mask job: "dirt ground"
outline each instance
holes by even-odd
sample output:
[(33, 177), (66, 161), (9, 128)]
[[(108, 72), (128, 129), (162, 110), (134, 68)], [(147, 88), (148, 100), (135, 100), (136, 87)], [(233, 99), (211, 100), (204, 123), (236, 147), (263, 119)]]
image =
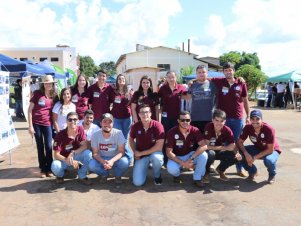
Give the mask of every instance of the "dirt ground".
[(36, 148), (27, 132), (27, 122), (14, 122), (21, 145), (12, 152), (13, 164), (9, 165), (9, 154), (2, 155), (5, 161), (0, 164), (0, 195), (1, 199), (0, 212), (0, 225), (175, 225), (290, 225), (298, 225), (301, 220), (301, 164), (301, 137), (300, 133), (301, 123), (301, 112), (292, 110), (271, 110), (263, 109), (264, 120), (273, 126), (276, 130), (276, 136), (283, 152), (278, 161), (278, 173), (275, 184), (269, 185), (266, 181), (268, 175), (262, 161), (255, 162), (260, 172), (255, 182), (249, 182), (235, 175), (235, 166), (228, 169), (227, 174), (230, 178), (228, 182), (220, 181), (216, 175), (211, 175), (211, 183), (203, 189), (199, 189), (193, 186), (191, 172), (183, 172), (184, 183), (179, 185), (172, 182), (172, 177), (163, 169), (162, 174), (164, 183), (160, 186), (154, 185), (151, 179), (151, 170), (146, 184), (140, 188), (135, 188), (131, 183), (131, 168), (124, 178), (122, 186), (116, 186), (112, 178), (105, 184), (99, 184), (96, 179), (96, 175), (90, 174), (93, 184), (89, 186), (82, 185), (76, 182), (75, 175), (69, 174), (67, 181), (61, 185), (57, 185), (53, 179), (39, 179), (39, 173)]

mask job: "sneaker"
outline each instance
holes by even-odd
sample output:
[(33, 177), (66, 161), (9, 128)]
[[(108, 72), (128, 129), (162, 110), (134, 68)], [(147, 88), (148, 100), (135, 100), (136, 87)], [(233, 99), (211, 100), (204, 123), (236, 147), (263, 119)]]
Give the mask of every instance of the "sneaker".
[(275, 176), (269, 176), (268, 181), (269, 184), (271, 184), (275, 183)]
[(107, 178), (109, 177), (100, 175), (97, 177), (100, 184), (103, 184), (107, 182)]
[(246, 179), (250, 181), (254, 181), (255, 177), (258, 175), (257, 171), (255, 174), (251, 175), (249, 175)]
[(181, 176), (176, 176), (178, 177), (173, 177), (173, 182), (178, 184), (182, 184), (183, 182), (180, 177)]
[(122, 184), (122, 178), (120, 177), (115, 177), (114, 183), (117, 184)]
[(50, 177), (54, 177), (54, 174), (50, 171), (46, 173), (46, 176), (52, 178)]
[(154, 184), (157, 185), (161, 185), (162, 183), (162, 179), (161, 174), (158, 178), (154, 178)]
[(216, 171), (217, 171), (219, 175), (221, 180), (226, 181), (228, 181), (229, 178), (225, 175), (225, 172), (220, 171), (217, 167)]
[(201, 181), (205, 184), (206, 184), (210, 183), (209, 174), (205, 174), (202, 179)]
[(40, 174), (40, 178), (46, 178), (46, 173), (45, 172), (41, 172)]
[(247, 177), (248, 175), (245, 171), (241, 170), (243, 171), (237, 171), (237, 175), (241, 177)]
[(56, 177), (56, 183), (58, 184), (62, 184), (64, 182), (64, 178), (62, 177)]
[(88, 180), (90, 179), (86, 177), (81, 179), (79, 177), (78, 182), (85, 185), (91, 185), (92, 184), (90, 180)]
[(200, 180), (194, 180), (194, 184), (199, 188), (202, 188), (206, 185)]

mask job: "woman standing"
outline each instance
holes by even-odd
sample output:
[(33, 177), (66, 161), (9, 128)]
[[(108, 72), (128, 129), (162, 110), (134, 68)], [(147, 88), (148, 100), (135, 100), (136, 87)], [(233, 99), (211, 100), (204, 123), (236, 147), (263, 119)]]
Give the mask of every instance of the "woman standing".
[(74, 112), (76, 111), (76, 107), (71, 101), (71, 92), (70, 88), (63, 88), (61, 91), (59, 101), (56, 102), (52, 110), (53, 125), (56, 132), (56, 134), (61, 130), (65, 129), (67, 127), (67, 123), (66, 118), (67, 120), (67, 114), (70, 112)]
[(116, 83), (116, 87), (112, 95), (113, 105), (111, 112), (114, 118), (114, 123), (113, 127), (122, 131), (125, 138), (127, 139), (131, 124), (132, 124), (131, 112), (130, 105), (131, 95), (127, 87), (127, 83), (124, 75), (120, 74), (117, 76)]
[(159, 101), (158, 94), (154, 92), (153, 91), (153, 87), (151, 78), (145, 75), (141, 78), (140, 83), (138, 90), (134, 92), (133, 97), (131, 103), (131, 107), (133, 119), (134, 123), (138, 122), (139, 118), (138, 114), (140, 107), (144, 104), (146, 104), (150, 106), (152, 115), (151, 114), (151, 118), (154, 120), (159, 120)]
[(84, 117), (84, 112), (89, 109), (87, 92), (88, 86), (88, 82), (86, 77), (82, 74), (78, 76), (75, 84), (71, 89), (72, 96), (71, 100), (74, 105), (75, 103), (76, 109), (76, 111), (79, 117), (79, 120), (82, 120)]
[(54, 87), (54, 81), (51, 75), (47, 75), (42, 78), (41, 87), (33, 93), (33, 97), (31, 98), (30, 103), (28, 110), (28, 117), (29, 127), (28, 131), (31, 136), (35, 136), (36, 143), (38, 154), (39, 167), (41, 172), (40, 177), (42, 178), (54, 176), (51, 171), (52, 155), (52, 134), (51, 115), (51, 111), (53, 104), (53, 100), (56, 95)]

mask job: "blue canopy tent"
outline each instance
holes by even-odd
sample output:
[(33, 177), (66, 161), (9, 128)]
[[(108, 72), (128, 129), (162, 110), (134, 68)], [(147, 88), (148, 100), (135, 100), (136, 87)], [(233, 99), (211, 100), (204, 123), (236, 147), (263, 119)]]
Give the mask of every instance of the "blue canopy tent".
[[(224, 77), (224, 74), (221, 72), (212, 71), (208, 71), (208, 76), (209, 78), (218, 77)], [(194, 79), (197, 77), (195, 76), (197, 75), (193, 74), (188, 76), (183, 76), (182, 78), (186, 81), (188, 81), (192, 79)]]

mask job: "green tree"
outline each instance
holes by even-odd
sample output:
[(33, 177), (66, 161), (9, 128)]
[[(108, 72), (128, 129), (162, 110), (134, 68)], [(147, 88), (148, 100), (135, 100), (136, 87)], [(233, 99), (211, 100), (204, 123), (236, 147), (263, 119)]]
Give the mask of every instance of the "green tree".
[(242, 65), (235, 73), (235, 77), (243, 77), (245, 80), (247, 84), (249, 92), (250, 92), (250, 97), (255, 91), (256, 93), (256, 88), (259, 86), (266, 80), (267, 76), (259, 69), (252, 65), (244, 64), (246, 65)]
[(236, 51), (231, 51), (228, 53), (224, 53), (224, 54), (220, 56), (220, 64), (223, 65), (225, 64), (223, 63), (229, 62), (233, 63), (235, 65), (239, 64), (241, 61), (241, 57), (242, 57), (240, 53)]
[(241, 57), (241, 61), (236, 65), (237, 69), (241, 66), (246, 64), (255, 66), (257, 69), (261, 69), (260, 62), (259, 57), (258, 59), (257, 53), (250, 53), (242, 52)]
[(111, 61), (107, 62), (103, 62), (99, 64), (100, 69), (104, 70), (105, 72), (106, 70), (107, 76), (117, 75), (116, 74), (117, 72), (116, 71), (115, 62), (114, 61)]
[(188, 76), (193, 74), (194, 72), (194, 66), (189, 65), (189, 66), (184, 67), (180, 69), (180, 73), (181, 74), (177, 75), (177, 81), (178, 83), (182, 83), (183, 81), (183, 76)]
[(96, 74), (99, 69), (98, 66), (96, 66), (93, 59), (89, 56), (80, 56), (80, 72), (86, 75), (87, 76), (92, 77)]

